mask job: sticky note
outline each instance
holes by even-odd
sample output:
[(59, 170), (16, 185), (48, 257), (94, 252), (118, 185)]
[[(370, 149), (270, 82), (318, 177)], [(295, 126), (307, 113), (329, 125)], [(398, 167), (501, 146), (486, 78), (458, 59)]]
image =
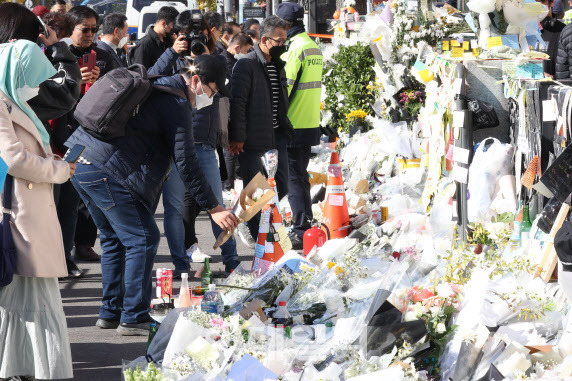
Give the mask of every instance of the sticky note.
[(453, 47), (451, 51), (452, 51), (452, 57), (458, 58), (462, 58), (463, 56), (463, 51), (462, 47), (456, 46), (458, 47)]
[(332, 206), (343, 206), (344, 195), (340, 195), (330, 194), (328, 200), (329, 205)]
[(467, 149), (459, 147), (454, 147), (453, 152), (453, 159), (456, 163), (457, 162), (465, 164), (468, 164), (469, 160), (469, 155), (470, 151)]
[(530, 63), (523, 65), (518, 65), (516, 74), (518, 78), (529, 79), (542, 79), (544, 76), (543, 66), (542, 61), (538, 63)]
[(462, 89), (462, 79), (460, 78), (456, 78), (453, 83), (453, 92), (456, 94), (460, 94)]
[(489, 37), (487, 40), (487, 48), (490, 49), (497, 46), (501, 46), (502, 44), (502, 39), (499, 35), (499, 37)]
[(511, 61), (503, 61), (502, 66), (502, 70), (503, 76), (507, 76), (512, 78), (516, 77), (517, 73), (517, 67), (514, 61), (510, 60)]
[(450, 41), (451, 47), (459, 47), (461, 46), (459, 42), (460, 41), (458, 41), (454, 39)]
[(468, 41), (464, 41), (463, 44), (463, 50), (465, 50), (465, 51), (470, 49), (470, 42)]
[(470, 40), (471, 49), (478, 49), (479, 45), (478, 44), (478, 40), (474, 39), (472, 40)]
[(456, 181), (465, 184), (467, 183), (468, 175), (468, 168), (461, 167), (455, 165), (450, 175), (451, 178)]
[(446, 159), (451, 161), (455, 160), (453, 158), (454, 147), (453, 145), (449, 145), (447, 151), (447, 152), (445, 156)]
[(447, 51), (450, 50), (449, 42), (448, 40), (444, 40), (443, 42), (442, 40), (442, 49), (443, 51)]
[(256, 258), (262, 258), (264, 254), (265, 245), (257, 244), (255, 246), (255, 252), (254, 254)]
[(461, 110), (459, 111), (454, 111), (453, 114), (453, 121), (452, 125), (455, 127), (461, 128), (464, 127), (465, 119), (465, 111)]
[(557, 117), (557, 110), (556, 105), (554, 99), (550, 99), (542, 101), (542, 118), (544, 122), (555, 121), (556, 121)]
[(502, 37), (501, 35), (502, 45), (510, 47), (516, 49), (520, 49), (520, 47), (517, 35), (503, 35)]

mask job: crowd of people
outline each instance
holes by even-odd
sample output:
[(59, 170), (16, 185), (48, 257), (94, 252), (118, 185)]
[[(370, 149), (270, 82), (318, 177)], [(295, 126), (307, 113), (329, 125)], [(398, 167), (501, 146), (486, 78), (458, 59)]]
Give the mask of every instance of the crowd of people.
[[(32, 11), (15, 3), (0, 3), (0, 158), (8, 165), (8, 179), (2, 195), (12, 195), (9, 227), (17, 250), (12, 282), (0, 289), (0, 379), (63, 379), (72, 377), (71, 352), (57, 278), (78, 278), (84, 275), (75, 260), (101, 261), (103, 297), (96, 327), (115, 330), (121, 335), (145, 335), (149, 332), (153, 265), (160, 238), (154, 215), (162, 195), (165, 230), (176, 277), (191, 270), (191, 262), (203, 262), (208, 255), (200, 249), (195, 232), (196, 219), (201, 210), (209, 213), (215, 238), (223, 231), (237, 228), (245, 242), (251, 245), (257, 237), (259, 217), (239, 226), (238, 219), (225, 207), (223, 194), (233, 190), (237, 178), (246, 185), (258, 172), (266, 173), (261, 159), (268, 150), (278, 149), (277, 189), (280, 198), (288, 196), (294, 220), (290, 235), (294, 248), (301, 248), (303, 235), (312, 218), (308, 164), (311, 146), (319, 143), (319, 129), (322, 59), (318, 46), (305, 32), (302, 7), (293, 3), (280, 4), (277, 14), (260, 22), (252, 18), (239, 25), (212, 11), (201, 14), (198, 27), (194, 11), (179, 12), (169, 5), (160, 9), (155, 23), (135, 45), (130, 48), (126, 15), (111, 13), (102, 18), (90, 7), (76, 6), (67, 11), (65, 0), (53, 0), (50, 8), (39, 6)], [(131, 70), (152, 83), (152, 89), (114, 139), (104, 139), (78, 120), (84, 113), (99, 115), (106, 106), (106, 98), (98, 98), (109, 78)], [(239, 265), (236, 242), (232, 237), (220, 248), (226, 275)], [(77, 161), (65, 161), (72, 147), (86, 147)], [(101, 255), (93, 249), (99, 231)]]

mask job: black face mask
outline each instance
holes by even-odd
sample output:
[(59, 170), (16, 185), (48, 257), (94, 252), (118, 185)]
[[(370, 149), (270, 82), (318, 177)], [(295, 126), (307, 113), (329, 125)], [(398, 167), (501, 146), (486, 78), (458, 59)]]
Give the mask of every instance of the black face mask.
[(276, 64), (284, 63), (281, 59), (280, 57), (287, 51), (287, 49), (285, 45), (280, 45), (282, 46), (272, 46), (269, 50), (269, 54), (271, 57), (273, 62)]

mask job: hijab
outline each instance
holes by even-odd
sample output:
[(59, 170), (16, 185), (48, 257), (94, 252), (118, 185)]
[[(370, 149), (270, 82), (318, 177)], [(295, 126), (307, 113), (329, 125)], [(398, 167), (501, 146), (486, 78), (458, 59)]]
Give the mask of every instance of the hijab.
[(0, 68), (0, 90), (12, 101), (33, 121), (40, 135), (45, 148), (49, 147), (49, 135), (45, 127), (27, 103), (19, 98), (17, 90), (28, 87), (32, 89), (37, 87), (43, 82), (57, 73), (39, 46), (32, 42), (27, 40), (17, 40), (16, 42), (0, 44), (0, 60), (3, 64)]

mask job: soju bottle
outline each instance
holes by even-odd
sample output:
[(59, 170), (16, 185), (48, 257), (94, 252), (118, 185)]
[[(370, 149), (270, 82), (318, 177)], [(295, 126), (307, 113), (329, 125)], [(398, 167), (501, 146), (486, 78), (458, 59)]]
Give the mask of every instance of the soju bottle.
[(521, 231), (521, 245), (525, 244), (528, 241), (529, 237), (529, 233), (531, 229), (532, 225), (529, 215), (529, 207), (530, 206), (527, 205), (523, 206), (523, 220), (520, 227)]
[(148, 339), (147, 348), (147, 350), (154, 337), (158, 329), (156, 323), (154, 321), (150, 323), (150, 327)]
[(212, 271), (210, 269), (210, 258), (205, 258), (204, 267), (203, 267), (201, 283), (201, 287), (203, 288), (203, 292), (206, 292), (208, 289), (210, 284), (212, 283), (213, 277)]

